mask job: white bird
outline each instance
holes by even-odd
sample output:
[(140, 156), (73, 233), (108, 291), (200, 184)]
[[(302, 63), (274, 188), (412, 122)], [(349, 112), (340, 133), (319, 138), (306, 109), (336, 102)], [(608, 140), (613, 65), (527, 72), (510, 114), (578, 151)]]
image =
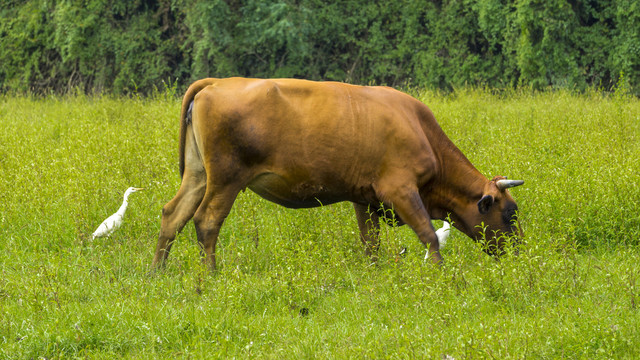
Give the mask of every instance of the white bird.
[(110, 235), (117, 229), (121, 226), (123, 219), (125, 213), (128, 205), (128, 198), (131, 193), (138, 191), (143, 190), (143, 188), (139, 188), (129, 187), (124, 194), (124, 199), (122, 204), (117, 212), (110, 216), (105, 220), (101, 223), (92, 235), (92, 241), (97, 237), (105, 237)]
[(443, 227), (439, 229), (436, 231), (436, 235), (438, 239), (440, 249), (442, 249), (445, 245), (449, 236), (450, 232), (450, 225), (448, 222), (444, 221), (443, 223)]
[[(439, 244), (439, 249), (442, 249), (445, 245), (450, 234), (450, 225), (448, 222), (444, 221), (443, 223), (443, 227), (435, 231)], [(429, 255), (429, 251), (427, 248), (426, 254), (424, 259), (425, 261), (428, 259)]]

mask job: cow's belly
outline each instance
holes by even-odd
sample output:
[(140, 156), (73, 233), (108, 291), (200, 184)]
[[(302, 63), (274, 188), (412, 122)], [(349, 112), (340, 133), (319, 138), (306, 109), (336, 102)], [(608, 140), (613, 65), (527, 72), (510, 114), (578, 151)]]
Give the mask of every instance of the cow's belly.
[(288, 181), (283, 177), (274, 173), (263, 173), (255, 178), (249, 183), (248, 188), (265, 199), (289, 208), (311, 208), (347, 200), (349, 197), (345, 190), (337, 191), (324, 185), (307, 181), (303, 181), (292, 183)]

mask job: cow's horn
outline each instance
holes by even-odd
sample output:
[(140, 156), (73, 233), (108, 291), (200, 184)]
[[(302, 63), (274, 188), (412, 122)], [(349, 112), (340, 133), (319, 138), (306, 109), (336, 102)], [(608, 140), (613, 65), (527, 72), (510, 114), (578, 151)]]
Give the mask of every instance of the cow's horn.
[(503, 190), (514, 187), (522, 185), (524, 182), (523, 180), (509, 180), (503, 179), (505, 180), (500, 180), (496, 181), (496, 184), (499, 190)]

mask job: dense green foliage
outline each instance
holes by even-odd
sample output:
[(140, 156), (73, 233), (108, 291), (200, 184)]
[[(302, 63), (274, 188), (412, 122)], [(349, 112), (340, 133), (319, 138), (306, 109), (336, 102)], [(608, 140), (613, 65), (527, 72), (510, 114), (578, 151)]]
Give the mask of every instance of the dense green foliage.
[(635, 0), (600, 0), (578, 1), (552, 0), (414, 0), (390, 1), (340, 0), (331, 2), (316, 0), (25, 0), (5, 0), (0, 10), (0, 87), (1, 91), (62, 92), (78, 88), (85, 92), (104, 91), (119, 93), (138, 92), (146, 93), (176, 84), (183, 86), (196, 79), (209, 76), (300, 77), (313, 79), (450, 89), (467, 85), (507, 88), (515, 87), (584, 89), (590, 87), (611, 89), (623, 74), (630, 91), (640, 94), (640, 3)]
[[(115, 98), (78, 96), (34, 98), (0, 96), (0, 249), (0, 358), (14, 359), (105, 358), (438, 358), (525, 358), (628, 359), (640, 357), (640, 247), (640, 218), (637, 207), (640, 197), (640, 101), (620, 92), (605, 98), (594, 92), (577, 96), (565, 91), (536, 94), (526, 91), (495, 95), (489, 92), (465, 90), (446, 95), (430, 92), (415, 93), (431, 107), (446, 133), (484, 174), (525, 179), (525, 185), (511, 190), (518, 203), (526, 241), (519, 256), (507, 255), (498, 261), (484, 254), (474, 242), (455, 230), (443, 252), (445, 262), (441, 269), (423, 261), (424, 249), (410, 229), (383, 226), (380, 260), (373, 266), (360, 245), (353, 208), (346, 203), (305, 210), (288, 210), (261, 199), (249, 191), (241, 194), (223, 228), (218, 246), (219, 270), (210, 275), (200, 262), (192, 223), (177, 238), (166, 271), (147, 275), (159, 229), (161, 208), (178, 189), (177, 144), (179, 101), (173, 96)], [(88, 240), (97, 225), (118, 208), (127, 186), (143, 186), (146, 190), (132, 195), (124, 226), (109, 239)], [(404, 246), (409, 250), (404, 257), (397, 255)]]

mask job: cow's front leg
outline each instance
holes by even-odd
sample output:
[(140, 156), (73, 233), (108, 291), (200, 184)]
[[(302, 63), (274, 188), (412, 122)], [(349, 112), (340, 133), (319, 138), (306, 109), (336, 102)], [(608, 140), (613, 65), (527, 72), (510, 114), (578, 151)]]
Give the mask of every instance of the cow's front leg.
[(426, 248), (428, 252), (427, 256), (436, 264), (440, 263), (442, 259), (439, 250), (439, 243), (429, 215), (425, 208), (417, 188), (409, 185), (405, 185), (395, 186), (391, 184), (383, 184), (376, 190), (380, 199), (382, 199), (386, 204), (391, 205), (403, 221), (411, 227)]
[(369, 206), (353, 203), (360, 233), (360, 238), (365, 248), (365, 253), (372, 258), (373, 261), (377, 260), (377, 254), (379, 246), (379, 231), (380, 231), (378, 214), (374, 211), (370, 211)]

